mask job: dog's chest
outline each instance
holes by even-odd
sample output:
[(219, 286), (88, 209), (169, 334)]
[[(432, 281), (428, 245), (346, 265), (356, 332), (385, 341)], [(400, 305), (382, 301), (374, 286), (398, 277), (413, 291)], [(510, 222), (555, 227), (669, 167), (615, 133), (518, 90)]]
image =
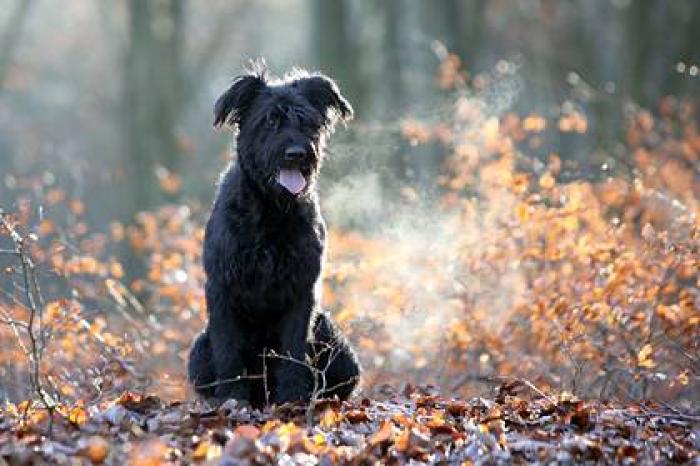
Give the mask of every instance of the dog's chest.
[(249, 257), (256, 273), (264, 275), (268, 280), (281, 282), (287, 285), (292, 285), (297, 282), (299, 286), (308, 286), (317, 280), (321, 270), (324, 242), (323, 238), (324, 234), (322, 224), (302, 219), (295, 221), (280, 221), (276, 219), (266, 221), (251, 228), (257, 233), (249, 236), (250, 241), (240, 246), (244, 249), (241, 254)]

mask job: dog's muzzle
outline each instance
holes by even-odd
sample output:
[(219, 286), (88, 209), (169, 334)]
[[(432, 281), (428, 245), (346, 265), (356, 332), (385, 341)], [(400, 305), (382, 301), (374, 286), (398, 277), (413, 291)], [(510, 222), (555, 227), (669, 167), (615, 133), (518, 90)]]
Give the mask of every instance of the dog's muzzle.
[(303, 192), (307, 186), (308, 182), (301, 168), (308, 165), (313, 160), (313, 148), (300, 143), (293, 143), (285, 149), (283, 158), (284, 160), (284, 166), (278, 171), (276, 181), (290, 193), (296, 196)]

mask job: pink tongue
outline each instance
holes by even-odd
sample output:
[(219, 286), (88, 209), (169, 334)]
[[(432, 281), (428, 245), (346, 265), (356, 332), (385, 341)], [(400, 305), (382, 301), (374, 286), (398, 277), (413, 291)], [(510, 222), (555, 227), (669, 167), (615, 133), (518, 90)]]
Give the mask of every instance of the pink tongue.
[(277, 181), (290, 192), (295, 195), (300, 193), (304, 189), (306, 185), (306, 181), (303, 176), (299, 170), (281, 169), (277, 176)]

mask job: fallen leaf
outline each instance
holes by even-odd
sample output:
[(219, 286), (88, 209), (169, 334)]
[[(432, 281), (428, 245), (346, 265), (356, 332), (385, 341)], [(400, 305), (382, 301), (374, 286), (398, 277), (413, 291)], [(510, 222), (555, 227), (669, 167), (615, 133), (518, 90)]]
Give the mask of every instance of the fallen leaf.
[(105, 461), (108, 455), (110, 445), (108, 441), (102, 437), (97, 436), (93, 436), (82, 440), (79, 444), (79, 454), (90, 460), (92, 462), (96, 464), (100, 464)]
[(393, 434), (393, 424), (389, 420), (384, 420), (381, 424), (379, 430), (372, 435), (368, 440), (368, 443), (373, 446), (380, 443), (387, 441), (391, 439)]

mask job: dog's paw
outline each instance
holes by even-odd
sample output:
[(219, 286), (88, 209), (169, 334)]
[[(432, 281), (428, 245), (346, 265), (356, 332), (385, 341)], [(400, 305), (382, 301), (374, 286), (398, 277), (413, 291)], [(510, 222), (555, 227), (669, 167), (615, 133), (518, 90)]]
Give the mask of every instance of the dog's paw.
[(225, 414), (251, 407), (251, 404), (249, 400), (241, 399), (229, 398), (224, 399), (218, 399), (218, 410)]

